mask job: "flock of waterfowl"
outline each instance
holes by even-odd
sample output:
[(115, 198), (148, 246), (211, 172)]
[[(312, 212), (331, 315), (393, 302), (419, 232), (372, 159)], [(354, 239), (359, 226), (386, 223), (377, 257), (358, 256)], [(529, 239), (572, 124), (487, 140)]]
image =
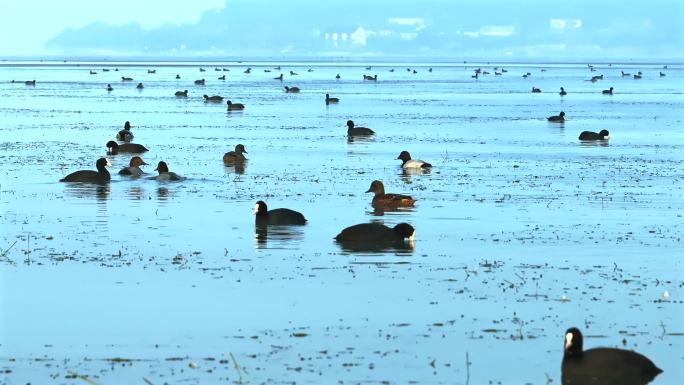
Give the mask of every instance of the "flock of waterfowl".
[[(599, 348), (583, 350), (583, 337), (578, 328), (570, 328), (565, 332), (562, 368), (563, 383), (570, 379), (567, 383), (646, 383), (662, 372), (650, 359), (636, 352), (612, 348)], [(362, 223), (345, 228), (334, 238), (341, 244), (400, 247), (407, 244), (412, 246), (416, 231), (409, 223), (400, 223), (392, 228), (376, 223)], [(108, 155), (133, 154), (128, 166), (121, 169), (118, 174), (125, 177), (144, 177), (141, 166), (147, 165), (139, 155), (149, 150), (144, 146), (131, 142), (134, 138), (129, 121), (115, 134), (119, 143), (110, 140), (106, 145)], [(256, 226), (275, 226), (304, 225), (307, 221), (302, 213), (286, 208), (269, 209), (264, 201), (258, 200), (254, 208)], [(371, 203), (374, 208), (381, 210), (413, 206), (416, 199), (407, 195), (386, 192), (382, 182), (374, 179), (365, 193), (374, 193)], [(64, 177), (60, 182), (106, 183), (111, 180), (107, 159), (103, 157), (96, 161), (96, 171), (88, 170), (76, 171)], [(237, 144), (233, 150), (223, 154), (223, 163), (228, 166), (245, 165), (247, 150), (243, 144)], [(425, 170), (433, 166), (429, 163), (412, 158), (409, 152), (403, 150), (396, 159), (401, 160), (403, 169)], [(159, 174), (148, 178), (159, 181), (179, 181), (185, 178), (170, 171), (166, 162), (160, 160), (155, 170)], [(351, 119), (346, 122), (348, 137), (370, 136), (376, 134), (372, 129), (355, 125)], [(596, 132), (584, 131), (579, 136), (579, 140), (608, 140), (610, 134), (607, 130)], [(204, 102), (222, 103), (225, 99), (218, 95), (211, 96), (203, 94)], [(565, 123), (565, 112), (561, 111), (558, 115), (548, 117), (548, 122)], [(227, 100), (227, 110), (243, 110), (245, 105)], [(284, 93), (300, 93), (300, 89), (294, 86), (284, 86)], [(325, 104), (339, 103), (339, 99), (325, 94)], [(176, 97), (188, 97), (188, 89), (174, 93)], [(489, 73), (478, 69), (473, 77), (477, 78)], [(377, 76), (362, 75), (364, 80), (377, 81)], [(603, 94), (612, 95), (614, 87), (602, 91)], [(495, 75), (500, 75), (507, 70), (495, 68)], [(592, 82), (603, 79), (603, 75), (591, 77)], [(542, 93), (541, 89), (533, 86), (532, 93)], [(197, 85), (205, 84), (204, 78), (193, 82)], [(560, 97), (569, 94), (561, 86)], [(35, 85), (35, 80), (24, 82), (28, 85)], [(128, 77), (122, 77), (122, 81), (133, 81)], [(280, 74), (275, 80), (282, 80), (284, 75)], [(634, 79), (640, 79), (643, 75), (639, 73)], [(525, 73), (524, 77), (530, 77), (531, 73)], [(297, 75), (290, 70), (290, 76)], [(139, 83), (137, 88), (142, 88), (143, 84)], [(622, 76), (630, 75), (622, 72)], [(666, 76), (661, 71), (660, 76)]]

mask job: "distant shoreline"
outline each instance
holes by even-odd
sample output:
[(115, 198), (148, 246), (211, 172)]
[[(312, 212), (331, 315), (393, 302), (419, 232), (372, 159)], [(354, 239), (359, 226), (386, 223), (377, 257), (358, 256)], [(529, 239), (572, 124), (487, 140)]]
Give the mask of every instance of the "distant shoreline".
[(202, 66), (213, 67), (276, 66), (281, 65), (285, 66), (304, 65), (353, 67), (374, 65), (379, 66), (402, 66), (406, 65), (422, 67), (427, 66), (439, 67), (508, 66), (573, 66), (585, 66), (590, 65), (603, 67), (620, 66), (643, 66), (684, 65), (684, 59), (664, 59), (656, 61), (602, 61), (598, 62), (570, 60), (566, 61), (504, 60), (458, 60), (443, 58), (414, 58), (373, 60), (368, 58), (351, 60), (347, 58), (342, 59), (338, 58), (266, 59), (248, 59), (240, 60), (228, 59), (224, 60), (212, 59), (157, 60), (147, 59), (96, 60), (92, 59), (51, 59), (0, 59), (0, 67), (28, 67), (51, 66), (74, 67), (131, 67), (146, 66), (169, 67), (191, 67)]

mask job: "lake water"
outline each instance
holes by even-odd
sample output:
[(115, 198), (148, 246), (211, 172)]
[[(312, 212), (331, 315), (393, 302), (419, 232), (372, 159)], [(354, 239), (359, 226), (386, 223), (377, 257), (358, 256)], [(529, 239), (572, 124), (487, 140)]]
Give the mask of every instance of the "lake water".
[[(680, 384), (684, 376), (684, 276), (682, 238), (684, 230), (684, 65), (598, 65), (522, 64), (373, 63), (369, 64), (281, 63), (4, 63), (0, 67), (0, 228), (0, 381), (4, 384), (97, 384), (148, 383), (158, 384), (271, 383), (559, 384), (564, 330), (576, 325), (585, 333), (585, 348), (607, 346), (638, 350), (665, 371), (652, 384)], [(158, 160), (188, 179), (178, 182), (127, 179), (115, 174), (130, 160), (130, 154), (108, 156), (113, 181), (105, 186), (58, 183), (68, 172), (93, 168), (126, 120), (132, 122), (135, 141), (148, 147), (145, 170), (152, 176)], [(345, 226), (373, 221), (392, 226), (407, 221), (418, 230), (414, 249), (356, 253), (342, 248), (332, 240)], [(252, 210), (257, 200), (303, 212), (309, 222), (303, 227), (272, 228), (256, 237)], [(413, 195), (415, 208), (385, 213), (373, 210), (367, 188), (374, 179), (383, 180), (387, 191)], [(403, 174), (397, 156), (402, 149), (434, 165), (431, 173)], [(222, 155), (239, 143), (245, 144), (249, 160), (243, 170), (223, 166)], [(348, 119), (377, 131), (373, 139), (348, 141), (345, 124)], [(225, 104), (203, 103), (202, 94), (219, 95), (246, 105), (244, 112), (227, 112)], [(610, 130), (608, 143), (581, 143), (576, 139), (581, 131)], [(546, 116), (566, 112), (565, 124), (546, 122)], [(341, 99), (338, 105), (325, 105), (325, 92)], [(284, 85), (301, 87), (300, 94), (284, 94)], [(621, 76), (621, 72), (643, 72), (643, 79)], [(471, 78), (477, 66), (492, 74)], [(173, 93), (187, 89), (190, 97), (179, 100)], [(378, 75), (378, 82), (361, 80), (363, 74)], [(494, 76), (496, 65), (509, 72)], [(614, 96), (600, 93), (612, 85)], [(206, 86), (192, 84), (204, 77)], [(569, 95), (558, 96), (561, 85)], [(604, 80), (588, 81), (601, 73)]]

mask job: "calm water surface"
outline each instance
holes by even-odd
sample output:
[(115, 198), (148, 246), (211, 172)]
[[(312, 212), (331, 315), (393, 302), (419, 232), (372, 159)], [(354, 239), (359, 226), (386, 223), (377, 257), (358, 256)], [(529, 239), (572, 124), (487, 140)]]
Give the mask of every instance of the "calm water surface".
[[(684, 65), (603, 65), (590, 72), (586, 65), (505, 64), (503, 76), (494, 76), (494, 65), (480, 66), (492, 74), (473, 79), (473, 66), (434, 64), (339, 65), (330, 63), (218, 63), (207, 65), (140, 63), (61, 65), (5, 65), (0, 68), (0, 227), (0, 379), (3, 384), (84, 384), (83, 375), (99, 384), (150, 383), (287, 383), (559, 384), (564, 330), (573, 325), (583, 329), (586, 347), (607, 346), (634, 349), (650, 357), (664, 372), (652, 384), (679, 384), (684, 376), (684, 269), (682, 265), (684, 137)], [(189, 179), (177, 183), (126, 179), (115, 174), (130, 160), (130, 155), (109, 156), (113, 181), (105, 186), (63, 184), (57, 180), (78, 169), (92, 169), (126, 119), (132, 123), (136, 141), (151, 149), (142, 156), (151, 177), (158, 160)], [(357, 253), (342, 249), (332, 239), (342, 228), (371, 220), (390, 225), (408, 221), (418, 230), (414, 250)], [(256, 237), (252, 208), (257, 200), (304, 212), (307, 226), (272, 228)], [(375, 178), (383, 181), (387, 191), (409, 194), (418, 200), (413, 210), (375, 212), (365, 191)], [(402, 149), (435, 165), (429, 174), (402, 174), (397, 156)], [(223, 166), (222, 154), (244, 143), (249, 160), (243, 171)], [(378, 132), (373, 139), (349, 141), (346, 135), (347, 118)], [(224, 104), (203, 103), (202, 94), (219, 95), (246, 105), (244, 112), (227, 112)], [(580, 143), (576, 138), (582, 130), (610, 130), (610, 143)], [(547, 123), (546, 116), (566, 112), (565, 124)], [(341, 99), (339, 105), (324, 105), (325, 92)], [(301, 94), (284, 94), (283, 85), (301, 87)], [(620, 71), (645, 74), (641, 80), (621, 76)], [(362, 74), (378, 75), (378, 82), (362, 81)], [(188, 99), (174, 98), (174, 92), (188, 89)], [(206, 86), (195, 86), (192, 81), (203, 78)], [(600, 94), (612, 85), (615, 95)], [(600, 73), (605, 80), (588, 81)], [(569, 95), (557, 95), (562, 85)], [(531, 94), (533, 85), (544, 92)]]

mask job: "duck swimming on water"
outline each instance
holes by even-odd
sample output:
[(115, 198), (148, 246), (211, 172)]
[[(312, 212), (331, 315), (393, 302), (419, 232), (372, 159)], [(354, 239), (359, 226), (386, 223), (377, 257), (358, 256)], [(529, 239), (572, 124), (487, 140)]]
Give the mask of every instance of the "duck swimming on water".
[(106, 168), (108, 162), (106, 158), (101, 158), (96, 161), (96, 165), (97, 171), (87, 170), (83, 170), (74, 172), (66, 176), (59, 181), (61, 182), (77, 182), (100, 183), (105, 183), (110, 181), (111, 177), (109, 172)]

